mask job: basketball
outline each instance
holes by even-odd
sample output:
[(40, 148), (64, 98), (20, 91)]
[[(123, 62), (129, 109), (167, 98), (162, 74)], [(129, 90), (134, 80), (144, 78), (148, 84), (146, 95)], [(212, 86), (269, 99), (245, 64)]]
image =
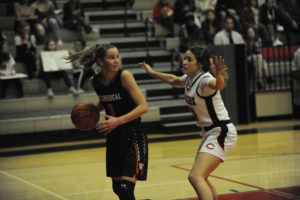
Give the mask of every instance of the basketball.
[(71, 114), (71, 119), (76, 128), (82, 131), (87, 131), (92, 130), (95, 126), (95, 125), (99, 120), (100, 116), (99, 114), (99, 110), (94, 104), (90, 103), (79, 103), (73, 107)]

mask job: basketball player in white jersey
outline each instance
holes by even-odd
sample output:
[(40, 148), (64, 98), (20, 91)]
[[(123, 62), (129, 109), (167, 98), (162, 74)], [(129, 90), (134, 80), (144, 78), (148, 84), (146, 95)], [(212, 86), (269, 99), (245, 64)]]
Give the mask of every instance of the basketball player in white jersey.
[(215, 57), (215, 62), (210, 56), (210, 54), (206, 48), (202, 47), (193, 47), (186, 51), (183, 63), (183, 71), (184, 75), (180, 77), (172, 74), (163, 73), (155, 71), (149, 65), (144, 62), (138, 64), (146, 70), (149, 75), (162, 81), (170, 84), (174, 86), (185, 86), (185, 99), (188, 106), (195, 117), (197, 126), (201, 127), (201, 132), (202, 140), (195, 161), (188, 177), (197, 194), (199, 199), (204, 200), (216, 200), (218, 199), (216, 191), (211, 183), (208, 179), (208, 176), (225, 160), (225, 156), (230, 152), (235, 145), (237, 138), (237, 133), (235, 127), (230, 121), (230, 119), (221, 97), (220, 92), (225, 87), (225, 83), (228, 76), (226, 72), (227, 67), (224, 64), (224, 59)]

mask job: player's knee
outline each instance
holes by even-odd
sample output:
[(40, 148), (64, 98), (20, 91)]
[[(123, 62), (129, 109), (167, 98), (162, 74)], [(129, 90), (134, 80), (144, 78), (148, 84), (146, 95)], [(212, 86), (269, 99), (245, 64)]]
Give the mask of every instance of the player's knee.
[(195, 175), (195, 174), (190, 173), (188, 176), (188, 178), (189, 182), (193, 185), (198, 183), (202, 181), (203, 179), (204, 181), (204, 177)]
[(135, 200), (134, 194), (134, 190), (135, 184), (129, 181), (123, 180), (119, 181), (113, 181), (113, 190), (116, 195), (118, 195), (119, 199), (122, 200)]

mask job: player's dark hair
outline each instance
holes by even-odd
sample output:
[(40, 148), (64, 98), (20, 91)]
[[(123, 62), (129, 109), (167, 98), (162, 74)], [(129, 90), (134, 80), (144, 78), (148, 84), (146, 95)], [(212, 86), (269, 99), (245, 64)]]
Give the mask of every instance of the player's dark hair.
[(103, 43), (101, 44), (96, 44), (84, 51), (76, 53), (65, 58), (71, 62), (77, 61), (77, 62), (86, 66), (92, 66), (96, 61), (99, 58), (103, 60), (105, 56), (107, 50), (113, 48), (117, 48), (116, 46), (110, 43)]
[[(202, 69), (205, 73), (206, 72), (210, 71), (210, 62), (211, 54), (207, 47), (203, 46), (194, 46), (188, 49), (194, 54), (195, 58), (196, 56), (197, 64), (198, 64), (202, 65)], [(222, 75), (225, 81), (229, 80), (228, 79), (228, 73), (225, 71), (223, 71)]]

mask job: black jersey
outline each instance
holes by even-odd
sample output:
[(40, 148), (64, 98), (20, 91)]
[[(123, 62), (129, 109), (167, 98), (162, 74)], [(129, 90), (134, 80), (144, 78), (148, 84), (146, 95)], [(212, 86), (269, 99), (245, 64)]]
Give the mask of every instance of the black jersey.
[[(126, 176), (131, 177), (135, 176), (139, 180), (146, 180), (148, 164), (148, 143), (147, 136), (140, 127), (140, 123), (141, 117), (132, 121), (122, 125), (113, 130), (111, 133), (106, 136), (106, 154), (107, 176), (112, 177)], [(101, 85), (101, 73), (94, 76), (93, 81), (94, 87), (102, 106), (104, 107), (106, 114), (117, 117), (121, 116), (131, 111), (137, 106), (126, 89), (122, 85), (121, 80), (122, 68), (117, 73), (115, 79), (107, 86)]]
[[(101, 82), (101, 72), (94, 76), (93, 81), (95, 90), (99, 98), (101, 105), (104, 107), (106, 114), (117, 117), (121, 116), (129, 112), (134, 109), (137, 105), (136, 104), (131, 97), (127, 90), (128, 89), (123, 88), (121, 81), (121, 74), (123, 70), (119, 69), (117, 73), (114, 81), (107, 86), (104, 86)], [(140, 121), (140, 118), (136, 119)]]

